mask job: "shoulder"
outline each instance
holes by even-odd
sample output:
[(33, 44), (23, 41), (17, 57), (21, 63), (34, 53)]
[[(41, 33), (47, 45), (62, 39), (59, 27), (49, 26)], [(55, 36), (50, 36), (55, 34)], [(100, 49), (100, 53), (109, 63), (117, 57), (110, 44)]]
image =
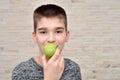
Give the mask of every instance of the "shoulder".
[[(33, 58), (30, 59), (26, 61), (22, 62), (15, 67), (12, 72), (12, 77), (11, 75), (12, 79), (13, 80), (33, 80), (37, 79), (35, 80), (43, 78), (43, 68), (37, 65)], [(41, 74), (41, 75), (40, 76), (40, 74)]]
[(25, 74), (26, 73), (30, 73), (33, 69), (33, 65), (34, 67), (32, 60), (32, 58), (26, 61), (22, 62), (15, 67), (12, 72), (12, 77), (19, 76), (21, 76)]
[(25, 69), (32, 66), (33, 65), (32, 60), (33, 59), (29, 59), (29, 60), (19, 63), (21, 64), (16, 65), (16, 66), (13, 70), (13, 71)]
[(72, 69), (73, 67), (73, 69), (78, 68), (79, 68), (79, 65), (75, 62), (70, 59), (65, 58), (64, 61), (65, 59), (65, 67), (68, 68)]
[(81, 74), (79, 65), (75, 62), (69, 59), (65, 59), (67, 58), (63, 59), (65, 60), (65, 67), (63, 75), (62, 79), (63, 78), (62, 80), (81, 80)]

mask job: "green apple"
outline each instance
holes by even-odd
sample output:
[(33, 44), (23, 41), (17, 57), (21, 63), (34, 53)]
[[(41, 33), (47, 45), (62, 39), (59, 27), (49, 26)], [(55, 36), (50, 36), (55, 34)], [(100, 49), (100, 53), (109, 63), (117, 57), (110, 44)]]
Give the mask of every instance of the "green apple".
[(51, 58), (54, 54), (56, 50), (57, 46), (55, 43), (46, 43), (43, 48), (44, 50), (44, 52), (47, 58)]

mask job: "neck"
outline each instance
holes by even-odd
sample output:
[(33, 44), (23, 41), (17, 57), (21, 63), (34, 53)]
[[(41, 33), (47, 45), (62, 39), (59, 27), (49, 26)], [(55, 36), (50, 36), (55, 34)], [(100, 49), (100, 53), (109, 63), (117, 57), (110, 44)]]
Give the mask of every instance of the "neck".
[(43, 67), (42, 60), (42, 55), (38, 55), (34, 57), (35, 60), (37, 64)]

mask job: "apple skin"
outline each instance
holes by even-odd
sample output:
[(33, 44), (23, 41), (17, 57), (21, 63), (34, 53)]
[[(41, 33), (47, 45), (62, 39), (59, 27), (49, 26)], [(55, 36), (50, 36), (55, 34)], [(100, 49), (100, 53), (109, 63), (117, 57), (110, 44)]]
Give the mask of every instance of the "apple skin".
[(46, 43), (43, 48), (45, 54), (47, 58), (51, 58), (54, 54), (56, 50), (57, 46), (55, 43)]

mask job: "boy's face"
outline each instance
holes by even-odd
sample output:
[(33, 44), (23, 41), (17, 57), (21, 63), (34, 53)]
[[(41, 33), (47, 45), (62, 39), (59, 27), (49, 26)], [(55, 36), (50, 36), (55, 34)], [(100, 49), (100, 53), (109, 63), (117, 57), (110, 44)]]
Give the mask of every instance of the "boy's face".
[(43, 55), (43, 47), (46, 43), (50, 42), (51, 43), (56, 43), (57, 44), (59, 49), (60, 49), (61, 52), (64, 46), (64, 44), (69, 38), (69, 31), (66, 31), (63, 19), (59, 19), (58, 17), (54, 17), (46, 18), (48, 17), (44, 17), (40, 19), (37, 23), (36, 33), (34, 32), (33, 31), (32, 35), (35, 41), (38, 45), (41, 52)]

